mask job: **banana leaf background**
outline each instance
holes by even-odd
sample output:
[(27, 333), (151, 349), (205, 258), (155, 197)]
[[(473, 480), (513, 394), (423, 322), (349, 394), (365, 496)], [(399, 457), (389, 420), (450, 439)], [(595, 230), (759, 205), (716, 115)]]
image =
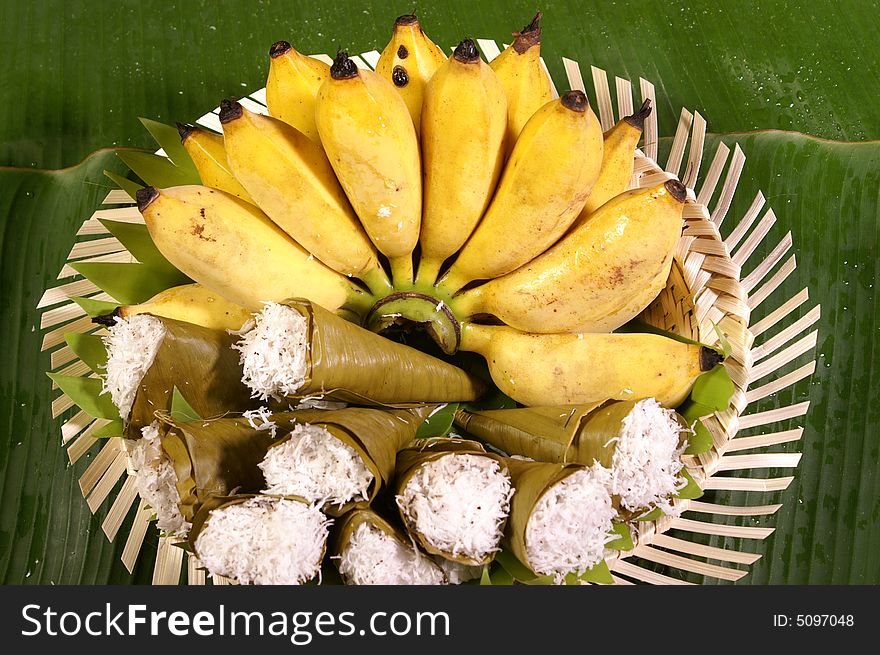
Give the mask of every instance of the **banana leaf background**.
[[(784, 504), (774, 517), (729, 520), (777, 527), (768, 540), (735, 545), (764, 555), (741, 583), (880, 583), (880, 402), (879, 366), (880, 306), (874, 299), (880, 237), (880, 55), (880, 18), (873, 2), (771, 2), (697, 0), (678, 2), (546, 0), (542, 52), (558, 85), (563, 82), (561, 56), (634, 80), (644, 77), (657, 85), (661, 135), (672, 136), (681, 106), (701, 111), (714, 135), (707, 139), (707, 152), (714, 152), (717, 139), (740, 144), (748, 158), (728, 223), (741, 216), (760, 188), (779, 219), (755, 256), (764, 256), (791, 229), (799, 268), (775, 293), (783, 300), (808, 286), (811, 299), (794, 319), (818, 302), (822, 306), (815, 376), (761, 402), (760, 410), (810, 399), (810, 411), (803, 421), (766, 427), (766, 432), (804, 426), (803, 440), (786, 446), (804, 455), (789, 489), (760, 499)], [(395, 16), (416, 9), (429, 35), (448, 47), (469, 36), (505, 41), (532, 17), (535, 2), (455, 0), (440, 2), (195, 1), (176, 3), (151, 0), (0, 2), (0, 37), (5, 46), (0, 69), (0, 275), (0, 341), (5, 356), (0, 375), (0, 579), (5, 584), (149, 583), (156, 539), (148, 542), (133, 575), (118, 561), (124, 539), (109, 544), (100, 528), (107, 507), (92, 517), (76, 485), (89, 457), (70, 467), (50, 407), (49, 356), (41, 352), (37, 302), (62, 265), (80, 222), (94, 211), (112, 185), (101, 172), (125, 170), (112, 148), (152, 148), (139, 116), (166, 122), (193, 121), (229, 95), (240, 95), (264, 86), (270, 43), (285, 38), (306, 53), (382, 49)], [(708, 501), (755, 505), (757, 497), (730, 492), (711, 492)], [(791, 474), (787, 470), (758, 472), (769, 477)], [(722, 537), (705, 538), (714, 545), (725, 545)]]

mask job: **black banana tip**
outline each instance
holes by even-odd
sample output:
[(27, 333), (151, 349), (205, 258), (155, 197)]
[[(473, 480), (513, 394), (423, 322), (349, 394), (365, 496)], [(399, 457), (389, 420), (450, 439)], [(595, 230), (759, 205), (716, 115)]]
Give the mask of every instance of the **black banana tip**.
[(178, 122), (175, 123), (177, 129), (180, 136), (181, 142), (185, 141), (187, 137), (188, 137), (195, 131), (195, 127), (191, 125)]
[(674, 199), (681, 203), (685, 202), (687, 195), (687, 189), (682, 183), (676, 180), (668, 180), (664, 185), (666, 189)]
[(291, 43), (281, 40), (272, 44), (269, 50), (269, 54), (270, 58), (275, 58), (284, 54), (292, 49)]
[(651, 113), (652, 109), (651, 99), (647, 98), (642, 104), (638, 110), (633, 114), (623, 118), (624, 121), (633, 127), (639, 130), (643, 130), (645, 121)]
[(353, 78), (358, 75), (358, 70), (356, 64), (349, 56), (347, 52), (342, 50), (337, 53), (330, 70), (331, 77), (336, 80), (340, 80)]
[(538, 11), (530, 23), (523, 28), (521, 32), (514, 32), (515, 39), (513, 44), (514, 49), (520, 54), (522, 54), (532, 47), (540, 44), (541, 40), (541, 32), (540, 21), (542, 17), (542, 13)]
[(724, 355), (713, 349), (705, 346), (702, 346), (700, 352), (700, 370), (705, 373), (724, 361)]
[(220, 109), (219, 118), (222, 124), (225, 124), (239, 118), (243, 115), (243, 106), (236, 100), (232, 98), (222, 100), (220, 104)]
[(563, 106), (570, 110), (581, 113), (584, 113), (589, 106), (589, 101), (586, 95), (581, 91), (575, 90), (565, 92), (560, 99)]
[(136, 195), (136, 199), (139, 212), (143, 213), (146, 209), (159, 195), (159, 191), (153, 186), (148, 186), (137, 190)]
[(456, 60), (463, 63), (473, 63), (479, 60), (480, 56), (475, 43), (473, 39), (468, 38), (461, 41), (455, 49), (453, 55)]
[(394, 23), (395, 27), (398, 26), (408, 26), (419, 23), (418, 16), (414, 13), (398, 16)]
[(116, 322), (116, 318), (121, 316), (121, 307), (117, 307), (114, 311), (108, 314), (92, 317), (92, 323), (108, 327), (112, 327)]

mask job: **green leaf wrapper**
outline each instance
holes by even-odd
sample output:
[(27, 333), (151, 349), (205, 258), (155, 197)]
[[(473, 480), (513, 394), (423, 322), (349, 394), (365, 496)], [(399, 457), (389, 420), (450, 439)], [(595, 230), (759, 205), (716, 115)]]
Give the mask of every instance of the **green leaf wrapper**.
[(577, 471), (586, 468), (581, 465), (527, 461), (505, 458), (504, 462), (510, 472), (512, 484), (515, 490), (511, 502), (511, 509), (504, 536), (504, 543), (520, 562), (532, 569), (527, 553), (526, 538), (527, 525), (536, 505), (540, 499), (551, 487)]
[(357, 527), (364, 523), (369, 523), (396, 540), (404, 547), (408, 549), (414, 548), (413, 544), (401, 527), (385, 518), (370, 508), (357, 508), (346, 513), (335, 523), (330, 548), (331, 560), (339, 567), (340, 559)]
[(156, 121), (141, 117), (140, 121), (176, 166), (187, 174), (198, 176), (198, 172), (191, 158), (182, 144), (179, 133), (177, 128)]
[(258, 493), (265, 484), (259, 465), (272, 443), (270, 432), (253, 429), (245, 419), (223, 419), (188, 421), (177, 421), (169, 415), (159, 414), (159, 433), (163, 449), (171, 461), (177, 478), (176, 486), (180, 497), (179, 508), (185, 519), (192, 522), (201, 505), (213, 496), (225, 496), (235, 491), (246, 493)]
[(48, 377), (58, 384), (59, 388), (78, 406), (92, 417), (115, 420), (120, 418), (118, 410), (112, 402), (109, 394), (101, 394), (103, 386), (101, 379), (94, 378), (47, 373)]
[(175, 386), (198, 416), (213, 417), (230, 412), (242, 412), (256, 407), (256, 402), (250, 396), (249, 390), (241, 383), (242, 373), (237, 351), (231, 348), (234, 338), (224, 331), (210, 329), (184, 322), (156, 316), (166, 328), (166, 333), (152, 364), (139, 384), (126, 426), (126, 436), (136, 438), (140, 436), (140, 430), (152, 422), (157, 411), (171, 411)]
[(307, 300), (293, 300), (285, 303), (308, 320), (307, 378), (293, 398), (320, 396), (349, 403), (395, 407), (407, 407), (426, 402), (435, 403), (476, 400), (485, 390), (485, 384), (477, 378), (454, 366), (413, 348), (397, 343), (353, 324)]
[[(382, 488), (390, 484), (394, 477), (397, 454), (414, 440), (419, 427), (433, 408), (430, 404), (410, 409), (386, 410), (367, 408), (348, 408), (337, 410), (298, 410), (287, 413), (274, 414), (272, 418), (282, 430), (290, 431), (296, 423), (307, 424), (321, 427), (354, 450), (374, 477), (366, 501), (350, 502), (340, 507), (328, 505), (321, 510), (332, 516), (342, 515), (350, 509), (367, 505), (374, 500)], [(272, 446), (280, 445), (289, 439), (289, 435), (285, 435)]]
[(100, 374), (104, 374), (107, 361), (107, 352), (100, 335), (73, 332), (64, 334), (64, 339), (73, 352), (81, 360), (94, 372)]
[[(394, 485), (395, 495), (401, 495), (407, 484), (420, 466), (452, 453), (476, 455), (493, 459), (501, 465), (502, 470), (506, 470), (505, 458), (486, 451), (479, 442), (463, 439), (441, 438), (429, 440), (415, 447), (405, 449), (398, 453), (396, 466), (397, 470)], [(487, 564), (493, 560), (495, 553), (491, 553), (482, 560), (477, 560), (443, 551), (429, 543), (405, 514), (402, 508), (398, 507), (400, 515), (408, 532), (425, 551), (462, 564), (475, 566)], [(506, 525), (502, 525), (503, 531)]]

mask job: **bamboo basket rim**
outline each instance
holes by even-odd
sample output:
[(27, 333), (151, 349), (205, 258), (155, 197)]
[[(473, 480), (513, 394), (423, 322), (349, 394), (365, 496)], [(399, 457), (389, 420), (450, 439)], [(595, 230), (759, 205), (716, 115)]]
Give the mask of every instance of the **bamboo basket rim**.
[[(703, 490), (767, 493), (786, 490), (794, 477), (768, 478), (717, 474), (773, 468), (796, 468), (802, 454), (787, 452), (750, 452), (799, 440), (804, 428), (738, 437), (739, 431), (805, 416), (809, 402), (747, 414), (747, 406), (813, 375), (818, 331), (812, 328), (821, 314), (818, 304), (768, 339), (766, 332), (780, 324), (809, 300), (807, 288), (777, 306), (758, 322), (750, 326), (751, 313), (769, 297), (796, 268), (794, 254), (782, 261), (794, 245), (789, 231), (765, 259), (751, 266), (749, 260), (777, 219), (760, 192), (727, 237), (722, 238), (719, 228), (728, 214), (746, 159), (742, 149), (719, 143), (704, 177), (700, 178), (707, 124), (701, 114), (682, 108), (665, 167), (658, 164), (658, 107), (654, 84), (639, 78), (640, 100), (650, 99), (654, 108), (645, 124), (643, 148), (636, 151), (631, 188), (678, 179), (688, 188), (683, 233), (675, 252), (674, 265), (665, 289), (640, 317), (653, 325), (710, 344), (718, 343), (716, 324), (727, 335), (733, 351), (725, 364), (736, 389), (729, 408), (703, 421), (714, 440), (710, 452), (687, 459), (688, 470)], [(607, 560), (615, 584), (682, 584), (683, 580), (631, 561), (636, 558), (672, 571), (731, 581), (742, 578), (760, 554), (701, 544), (679, 535), (702, 535), (763, 540), (774, 528), (723, 524), (686, 517), (689, 512), (731, 517), (760, 517), (772, 515), (782, 507), (781, 503), (738, 507), (697, 500), (675, 502), (680, 514), (635, 524), (634, 550), (611, 555)], [(113, 190), (106, 197), (101, 208), (82, 223), (56, 285), (47, 289), (36, 307), (42, 311), (43, 351), (50, 350), (50, 367), (56, 373), (96, 377), (63, 341), (65, 332), (103, 333), (71, 298), (78, 295), (108, 301), (114, 300), (71, 268), (70, 262), (136, 262), (132, 255), (102, 226), (99, 219), (143, 223), (132, 198), (122, 190)], [(92, 513), (111, 502), (101, 527), (112, 542), (128, 516), (134, 514), (121, 559), (132, 572), (149, 527), (151, 511), (138, 496), (124, 439), (116, 437), (106, 440), (80, 478), (80, 488)], [(597, 113), (604, 132), (619, 118), (634, 113), (633, 82), (615, 76), (616, 113), (607, 72), (592, 65), (590, 71)], [(153, 584), (177, 584), (185, 567), (188, 584), (205, 584), (210, 580), (195, 558), (174, 545), (174, 539), (160, 537), (153, 572)], [(61, 424), (61, 438), (72, 464), (96, 445), (95, 432), (108, 423), (79, 411)], [(588, 92), (578, 61), (562, 58), (569, 88)], [(250, 110), (267, 114), (264, 88), (238, 100)], [(63, 392), (51, 402), (54, 419), (76, 406)], [(375, 68), (380, 53), (376, 50), (351, 57), (360, 68)], [(222, 133), (217, 107), (195, 123)], [(502, 50), (494, 40), (476, 39), (488, 62)], [(231, 584), (229, 579), (214, 575), (212, 584)], [(797, 368), (782, 374), (794, 361), (808, 359)], [(332, 58), (323, 53), (313, 57), (332, 64)], [(666, 534), (674, 528), (679, 536)]]

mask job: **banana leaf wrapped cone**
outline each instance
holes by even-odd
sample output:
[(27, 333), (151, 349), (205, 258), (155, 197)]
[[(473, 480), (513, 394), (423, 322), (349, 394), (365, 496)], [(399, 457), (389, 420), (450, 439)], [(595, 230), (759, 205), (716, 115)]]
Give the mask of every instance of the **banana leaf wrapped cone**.
[(357, 326), (306, 300), (291, 300), (283, 304), (268, 303), (256, 317), (253, 326), (243, 333), (235, 348), (240, 351), (244, 382), (256, 398), (297, 399), (318, 395), (335, 400), (360, 404), (402, 407), (424, 402), (454, 402), (476, 400), (486, 388), (479, 379), (454, 366), (415, 349), (392, 341)]
[(226, 576), (241, 584), (303, 584), (318, 575), (325, 552), (331, 521), (316, 506), (300, 498), (259, 495), (236, 495), (224, 497), (213, 497), (202, 504), (194, 519), (189, 538), (189, 546), (205, 568), (213, 575)]
[(611, 472), (597, 462), (589, 467), (582, 465), (528, 461), (510, 458), (506, 463), (516, 490), (511, 501), (511, 511), (504, 538), (513, 554), (536, 574), (554, 576), (558, 582), (571, 573), (581, 575), (604, 558), (605, 544), (611, 541), (612, 520), (617, 516), (610, 493)]
[(513, 492), (509, 474), (501, 457), (488, 452), (476, 441), (444, 438), (429, 441), (422, 445), (401, 451), (397, 457), (396, 503), (408, 532), (427, 552), (467, 565), (482, 565), (492, 560), (501, 540), (510, 509), (510, 499)]
[(214, 330), (189, 323), (147, 314), (139, 314), (128, 318), (116, 317), (102, 340), (107, 349), (108, 359), (103, 384), (126, 424), (125, 436), (136, 438), (140, 436), (140, 430), (153, 422), (155, 412), (170, 410), (174, 387), (178, 389), (199, 416), (214, 416), (229, 412), (241, 412), (256, 406), (247, 389), (241, 382), (242, 370), (232, 346), (235, 339), (223, 330)]
[(469, 433), (510, 454), (526, 456), (539, 461), (557, 463), (575, 463), (591, 466), (596, 462), (611, 470), (611, 492), (624, 518), (637, 517), (658, 507), (666, 514), (674, 512), (670, 498), (686, 486), (682, 458), (690, 430), (676, 412), (663, 408), (653, 397), (638, 401), (622, 401), (599, 405), (583, 405), (527, 408), (473, 412), (459, 410), (456, 415), (456, 423)]
[(447, 579), (442, 569), (430, 557), (416, 549), (403, 531), (370, 509), (355, 509), (344, 515), (336, 526), (336, 535), (331, 552), (337, 567), (346, 584), (357, 585), (434, 585), (445, 584)]
[(302, 410), (278, 415), (286, 421), (292, 419), (296, 421), (291, 430), (270, 448), (260, 465), (266, 480), (265, 493), (298, 496), (319, 504), (327, 514), (340, 515), (352, 507), (365, 505), (373, 501), (381, 489), (393, 480), (397, 452), (413, 441), (419, 427), (434, 407), (426, 405), (408, 410), (386, 410), (366, 408), (348, 408), (336, 410)]
[(142, 437), (133, 444), (131, 451), (132, 466), (141, 496), (156, 512), (159, 529), (177, 536), (185, 536), (195, 515), (203, 501), (213, 496), (224, 496), (235, 490), (241, 493), (257, 493), (265, 484), (259, 465), (273, 442), (272, 433), (259, 429), (249, 417), (188, 421), (178, 421), (166, 413), (157, 412), (156, 420), (142, 430)]

